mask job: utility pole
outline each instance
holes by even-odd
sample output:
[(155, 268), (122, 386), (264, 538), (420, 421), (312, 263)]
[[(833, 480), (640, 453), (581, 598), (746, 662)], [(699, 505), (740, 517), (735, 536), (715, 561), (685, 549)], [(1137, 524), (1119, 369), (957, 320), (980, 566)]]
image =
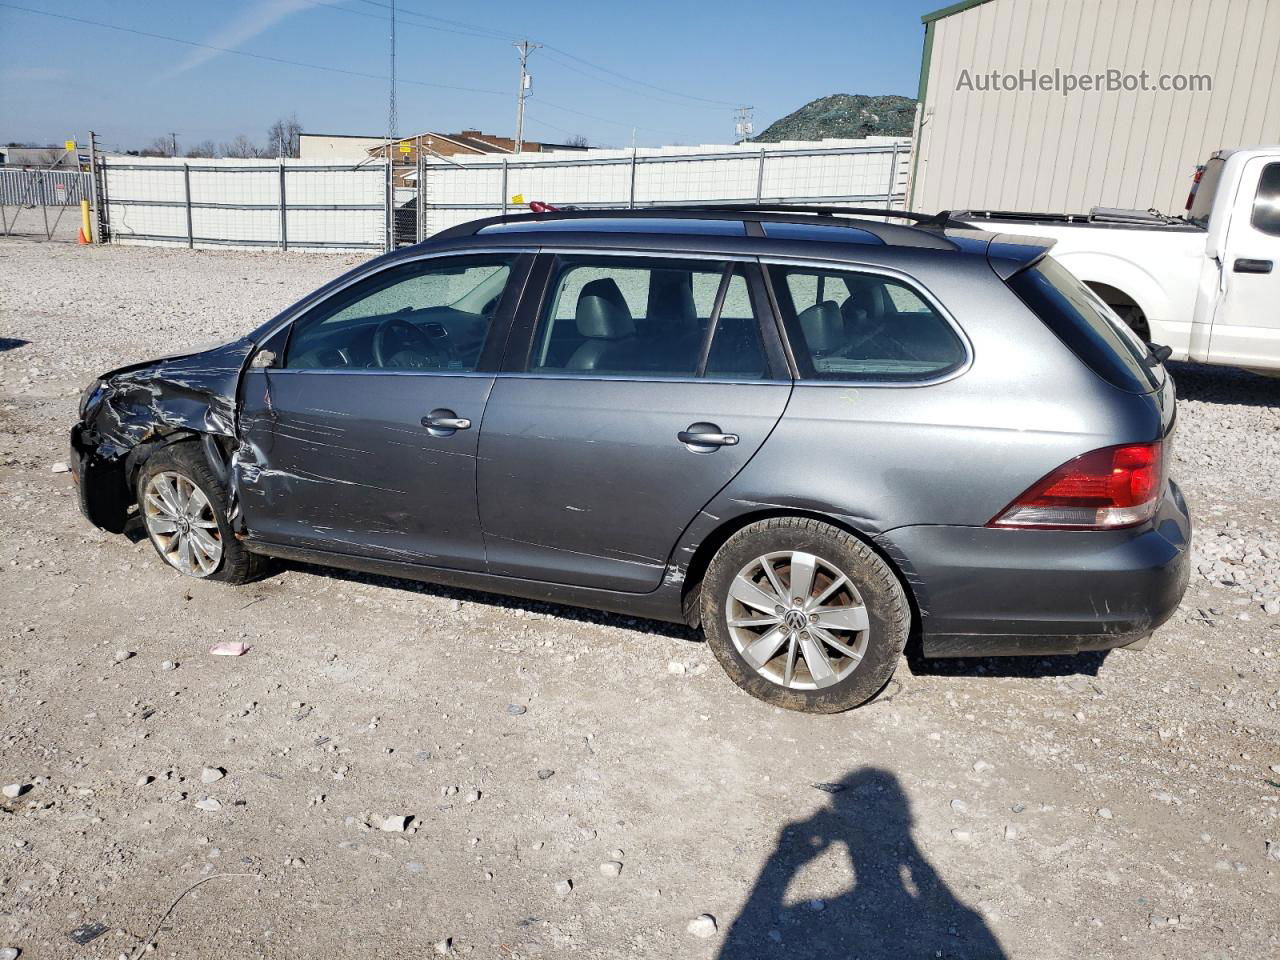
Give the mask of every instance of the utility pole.
[(171, 132), (171, 156), (176, 157), (178, 153), (177, 149), (176, 132)]
[(752, 115), (754, 107), (747, 105), (736, 107), (734, 112), (735, 120), (736, 143), (742, 143), (749, 139), (753, 131)]
[(527, 64), (529, 53), (543, 45), (539, 43), (531, 43), (528, 39), (514, 44), (519, 52), (520, 66), (520, 75), (518, 93), (518, 105), (514, 153), (522, 152), (524, 137), (525, 102), (531, 85), (531, 79), (527, 70)]

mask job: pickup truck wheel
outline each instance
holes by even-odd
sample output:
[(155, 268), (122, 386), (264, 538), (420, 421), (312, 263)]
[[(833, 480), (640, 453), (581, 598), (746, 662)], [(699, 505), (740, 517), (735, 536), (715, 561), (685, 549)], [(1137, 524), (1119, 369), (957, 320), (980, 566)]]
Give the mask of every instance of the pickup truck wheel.
[(265, 562), (263, 558), (250, 554), (234, 536), (225, 513), (228, 490), (211, 469), (202, 450), (196, 444), (183, 442), (163, 448), (146, 460), (136, 479), (136, 493), (141, 517), (152, 545), (167, 564), (186, 576), (235, 584), (247, 583), (261, 575)]
[(1109, 305), (1125, 324), (1132, 330), (1145, 342), (1150, 342), (1150, 331), (1148, 322), (1141, 308), (1135, 305)]
[(811, 713), (836, 713), (864, 704), (882, 690), (896, 668), (908, 635), (912, 615), (903, 588), (888, 565), (864, 543), (838, 527), (811, 518), (781, 517), (750, 524), (729, 539), (712, 560), (703, 582), (701, 619), (709, 646), (731, 679), (751, 695), (775, 706)]

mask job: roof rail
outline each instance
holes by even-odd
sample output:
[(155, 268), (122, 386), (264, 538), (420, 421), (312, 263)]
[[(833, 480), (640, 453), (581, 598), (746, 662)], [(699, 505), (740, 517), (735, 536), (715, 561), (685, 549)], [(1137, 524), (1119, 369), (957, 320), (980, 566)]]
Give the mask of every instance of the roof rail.
[(513, 222), (534, 222), (571, 219), (632, 218), (700, 218), (712, 214), (750, 221), (791, 219), (789, 215), (805, 215), (795, 219), (808, 220), (813, 217), (832, 218), (846, 216), (904, 219), (921, 228), (945, 228), (952, 222), (948, 211), (930, 215), (901, 210), (848, 206), (818, 206), (778, 203), (708, 202), (684, 205), (660, 205), (632, 208), (563, 208), (549, 211), (516, 213), (483, 218), (450, 227), (433, 235), (432, 240), (474, 235), (486, 227)]

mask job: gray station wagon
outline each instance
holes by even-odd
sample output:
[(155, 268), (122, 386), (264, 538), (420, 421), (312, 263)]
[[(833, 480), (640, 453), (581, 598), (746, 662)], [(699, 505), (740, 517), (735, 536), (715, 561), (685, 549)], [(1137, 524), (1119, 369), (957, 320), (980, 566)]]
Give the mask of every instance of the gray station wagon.
[(1047, 242), (985, 233), (947, 219), (867, 210), (722, 207), (560, 212), (477, 220), (355, 268), (238, 340), (213, 350), (121, 368), (88, 386), (71, 439), (82, 510), (93, 524), (116, 533), (140, 523), (164, 561), (183, 574), (240, 584), (262, 574), (272, 556), (699, 625), (728, 675), (752, 695), (782, 707), (828, 713), (862, 704), (884, 687), (910, 639), (925, 656), (1062, 653), (1139, 645), (1174, 612), (1187, 583), (1190, 523), (1182, 495), (1167, 474), (1176, 403), (1160, 350), (1138, 341), (1095, 295), (1049, 257)]

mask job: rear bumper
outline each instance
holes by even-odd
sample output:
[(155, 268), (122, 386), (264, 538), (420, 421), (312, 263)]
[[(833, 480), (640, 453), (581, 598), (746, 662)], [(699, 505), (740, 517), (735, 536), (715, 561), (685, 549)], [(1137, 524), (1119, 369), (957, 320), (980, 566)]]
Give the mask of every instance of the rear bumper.
[(923, 654), (929, 656), (1040, 655), (1111, 649), (1142, 640), (1173, 615), (1186, 589), (1189, 577), (1191, 522), (1181, 493), (1172, 481), (1158, 513), (1151, 523), (1129, 530), (1079, 532), (996, 529), (982, 527), (918, 526), (892, 530), (881, 544), (907, 567), (922, 615)]

